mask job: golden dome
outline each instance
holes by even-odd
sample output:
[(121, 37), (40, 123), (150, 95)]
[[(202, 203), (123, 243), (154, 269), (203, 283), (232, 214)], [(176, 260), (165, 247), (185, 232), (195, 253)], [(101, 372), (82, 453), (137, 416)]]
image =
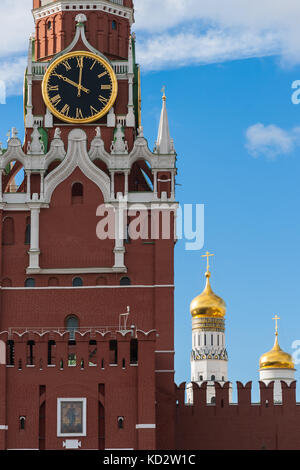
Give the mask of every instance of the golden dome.
[(283, 351), (280, 347), (278, 341), (278, 333), (276, 332), (275, 344), (272, 350), (262, 355), (259, 362), (260, 368), (261, 369), (279, 368), (280, 369), (294, 369), (294, 363), (291, 355)]
[(206, 282), (206, 286), (203, 292), (193, 300), (190, 307), (191, 315), (195, 318), (203, 317), (224, 318), (226, 314), (226, 305), (223, 299), (215, 294), (212, 289), (210, 283), (210, 273), (208, 270), (205, 275), (207, 279)]

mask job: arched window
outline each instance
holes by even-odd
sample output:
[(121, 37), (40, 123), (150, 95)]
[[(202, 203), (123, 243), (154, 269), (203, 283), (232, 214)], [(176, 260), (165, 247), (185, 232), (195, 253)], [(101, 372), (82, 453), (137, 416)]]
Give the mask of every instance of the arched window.
[(25, 243), (26, 245), (30, 245), (31, 241), (31, 218), (29, 217), (27, 217), (26, 220), (25, 238)]
[(25, 430), (26, 417), (22, 416), (20, 417), (19, 418), (20, 426), (20, 430)]
[(35, 279), (31, 278), (27, 278), (25, 282), (25, 287), (30, 288), (36, 287), (35, 286)]
[(211, 381), (215, 381), (216, 380), (215, 375), (212, 375), (211, 377)]
[(72, 204), (82, 204), (83, 202), (83, 186), (81, 183), (77, 182), (72, 185)]
[(14, 219), (10, 217), (6, 217), (3, 221), (2, 232), (2, 244), (5, 245), (13, 245), (15, 242), (15, 234), (14, 223)]
[(78, 318), (76, 316), (72, 315), (67, 318), (66, 325), (68, 332), (69, 330), (70, 336), (70, 341), (74, 341), (75, 339), (75, 332), (78, 330), (79, 322)]
[(52, 29), (52, 22), (50, 21), (48, 21), (47, 25), (47, 29), (50, 30)]
[(120, 285), (123, 286), (129, 286), (131, 285), (131, 281), (129, 277), (122, 277), (120, 280)]
[(73, 287), (81, 287), (83, 286), (83, 282), (82, 278), (78, 277), (77, 277), (73, 279), (72, 284)]

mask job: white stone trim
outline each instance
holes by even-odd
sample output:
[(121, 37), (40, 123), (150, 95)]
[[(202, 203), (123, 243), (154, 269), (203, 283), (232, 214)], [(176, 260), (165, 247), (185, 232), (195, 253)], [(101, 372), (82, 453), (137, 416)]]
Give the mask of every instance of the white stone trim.
[(32, 274), (55, 275), (65, 275), (88, 274), (102, 274), (123, 273), (127, 273), (127, 268), (125, 267), (102, 268), (102, 267), (96, 268), (98, 267), (84, 268), (63, 268), (43, 269), (37, 268), (37, 269), (29, 267), (26, 271), (27, 274)]
[(4, 430), (8, 430), (8, 426), (6, 425), (0, 425), (0, 431)]
[(136, 429), (156, 429), (156, 424), (137, 424), (136, 427)]
[[(33, 10), (33, 14), (35, 21), (40, 20), (40, 19), (65, 10), (71, 11), (65, 7), (72, 5), (72, 11), (94, 11), (101, 10), (111, 14), (114, 14), (123, 18), (128, 18), (131, 26), (134, 22), (134, 18), (133, 11), (129, 8), (119, 4), (112, 2), (108, 2), (104, 0), (93, 0), (92, 2), (89, 0), (81, 0), (80, 3), (69, 1), (71, 0), (62, 0), (54, 4), (48, 4), (41, 7), (35, 10)], [(81, 5), (83, 8), (79, 9)], [(75, 7), (73, 10), (73, 5)], [(94, 9), (94, 5), (96, 8)]]
[(167, 351), (155, 351), (155, 353), (156, 353), (163, 354), (161, 353), (170, 354), (175, 354), (175, 351), (173, 350), (169, 351), (165, 350)]

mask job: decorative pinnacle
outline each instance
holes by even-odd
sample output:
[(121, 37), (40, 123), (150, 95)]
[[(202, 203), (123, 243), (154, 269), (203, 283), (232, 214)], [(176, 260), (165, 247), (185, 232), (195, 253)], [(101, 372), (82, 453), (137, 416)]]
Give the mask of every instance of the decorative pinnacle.
[(210, 253), (207, 251), (205, 255), (202, 255), (203, 258), (207, 258), (207, 270), (206, 275), (210, 275), (210, 273), (209, 268), (210, 270), (209, 258), (215, 256), (215, 255)]
[(166, 88), (165, 84), (162, 88), (161, 92), (163, 93), (163, 100), (166, 101), (166, 97), (165, 90), (166, 92)]
[(275, 335), (278, 336), (278, 320), (280, 320), (280, 317), (276, 315), (274, 315), (276, 316), (272, 318), (275, 322)]

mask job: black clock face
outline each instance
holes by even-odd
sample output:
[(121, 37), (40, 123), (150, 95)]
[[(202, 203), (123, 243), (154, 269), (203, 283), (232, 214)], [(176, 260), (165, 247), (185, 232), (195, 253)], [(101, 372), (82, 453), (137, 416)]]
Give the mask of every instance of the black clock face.
[(43, 85), (43, 96), (47, 106), (54, 115), (67, 122), (76, 123), (80, 123), (91, 122), (99, 119), (108, 112), (113, 105), (117, 94), (117, 81), (114, 72), (108, 63), (100, 57), (94, 54), (87, 52), (75, 52), (64, 55), (52, 64), (49, 67), (44, 78)]

